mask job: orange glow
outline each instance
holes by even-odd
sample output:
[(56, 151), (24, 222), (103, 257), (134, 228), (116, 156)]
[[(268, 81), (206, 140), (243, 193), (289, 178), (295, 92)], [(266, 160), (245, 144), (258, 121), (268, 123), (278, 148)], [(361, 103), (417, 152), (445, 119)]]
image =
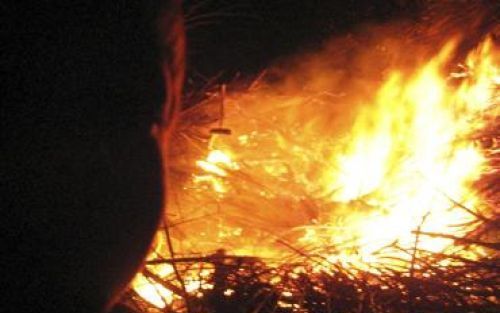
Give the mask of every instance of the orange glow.
[[(138, 274), (134, 279), (132, 283), (132, 288), (143, 298), (155, 306), (159, 308), (165, 308), (167, 304), (171, 304), (174, 299), (174, 293), (170, 290), (158, 283), (148, 279), (147, 277), (142, 274)], [(169, 265), (158, 265), (154, 267), (155, 274), (161, 277), (166, 277), (174, 273), (173, 267)]]
[[(422, 63), (390, 68), (380, 78), (356, 78), (342, 90), (338, 90), (341, 78), (336, 70), (320, 69), (329, 56), (324, 52), (307, 58), (277, 83), (264, 83), (248, 91), (229, 94), (226, 98), (224, 124), (232, 134), (208, 134), (205, 150), (188, 149), (182, 156), (190, 160), (191, 167), (183, 169), (190, 174), (183, 184), (174, 190), (177, 204), (170, 204), (168, 211), (176, 251), (182, 253), (211, 253), (221, 247), (233, 254), (261, 257), (272, 265), (300, 258), (295, 252), (322, 257), (322, 261), (314, 265), (317, 269), (326, 270), (332, 262), (348, 268), (377, 271), (377, 265), (402, 266), (411, 256), (401, 251), (414, 249), (417, 232), (446, 234), (461, 237), (473, 230), (475, 217), (469, 211), (488, 215), (488, 211), (474, 185), (490, 168), (485, 149), (472, 137), (486, 127), (488, 118), (498, 116), (498, 92), (500, 83), (499, 52), (489, 38), (468, 54), (459, 70), (453, 63), (460, 39), (456, 38), (445, 44), (439, 51)], [(477, 246), (462, 252), (452, 239), (421, 235), (418, 242), (418, 249), (443, 253), (457, 252), (468, 259), (486, 251)], [(139, 276), (134, 285), (139, 294), (158, 307), (163, 307), (173, 295), (153, 284), (139, 287), (144, 278)], [(203, 103), (189, 113), (217, 108), (219, 99), (215, 98)], [(199, 283), (187, 283), (188, 292), (194, 292), (201, 287)], [(299, 84), (293, 81), (299, 77), (307, 77), (307, 81)], [(189, 125), (190, 115), (185, 115), (185, 123)]]

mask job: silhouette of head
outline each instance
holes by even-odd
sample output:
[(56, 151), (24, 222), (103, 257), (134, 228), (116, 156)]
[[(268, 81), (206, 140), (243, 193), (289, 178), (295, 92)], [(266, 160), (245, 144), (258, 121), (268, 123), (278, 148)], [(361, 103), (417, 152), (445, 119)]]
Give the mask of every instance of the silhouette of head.
[(17, 3), (3, 5), (7, 18), (5, 54), (1, 59), (6, 79), (2, 115), (2, 191), (3, 197), (2, 238), (6, 240), (2, 257), (2, 282), (5, 300), (0, 302), (0, 311), (31, 312), (98, 312), (107, 310), (138, 269), (147, 251), (161, 214), (163, 197), (161, 162), (156, 141), (151, 134), (152, 124), (159, 122), (165, 126), (179, 98), (183, 76), (183, 32), (179, 0), (116, 1), (77, 1), (45, 1), (24, 5)]

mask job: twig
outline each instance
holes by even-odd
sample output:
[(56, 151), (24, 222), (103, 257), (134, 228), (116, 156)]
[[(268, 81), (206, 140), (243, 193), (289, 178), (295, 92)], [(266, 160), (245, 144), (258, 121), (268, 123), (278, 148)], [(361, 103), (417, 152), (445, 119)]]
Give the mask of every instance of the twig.
[[(176, 277), (180, 284), (181, 284), (182, 290), (186, 304), (186, 308), (187, 312), (188, 313), (192, 312), (190, 308), (190, 303), (189, 298), (184, 281), (175, 263), (173, 263), (172, 266), (173, 269)], [(167, 244), (169, 251), (170, 255), (175, 258), (175, 254), (173, 246), (169, 229), (168, 221), (164, 221), (164, 229), (166, 237)]]
[(424, 235), (432, 237), (437, 237), (450, 239), (454, 240), (459, 243), (469, 245), (473, 244), (477, 245), (496, 250), (500, 250), (500, 243), (495, 243), (485, 242), (477, 240), (469, 239), (447, 234), (428, 232), (419, 232), (420, 235)]

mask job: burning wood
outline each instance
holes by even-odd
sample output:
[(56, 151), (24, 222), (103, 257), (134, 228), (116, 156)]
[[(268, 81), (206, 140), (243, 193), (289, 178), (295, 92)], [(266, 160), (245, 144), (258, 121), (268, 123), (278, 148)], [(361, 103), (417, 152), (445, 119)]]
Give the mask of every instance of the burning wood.
[[(254, 303), (253, 312), (331, 312), (336, 307), (348, 312), (455, 312), (460, 308), (471, 310), (482, 305), (498, 306), (498, 212), (495, 204), (498, 198), (498, 175), (499, 51), (490, 37), (467, 54), (459, 68), (454, 67), (461, 39), (457, 37), (449, 41), (424, 62), (393, 64), (381, 75), (369, 75), (367, 60), (374, 61), (372, 51), (357, 54), (349, 70), (359, 72), (359, 77), (331, 63), (329, 53), (309, 56), (276, 83), (262, 80), (244, 92), (222, 93), (214, 93), (205, 101), (183, 112), (171, 153), (171, 175), (181, 184), (171, 191), (166, 223), (167, 235), (161, 231), (145, 272), (139, 275), (133, 286), (138, 295), (157, 308), (173, 308), (194, 311), (204, 298), (218, 313), (229, 299), (244, 298)], [(172, 249), (181, 254), (199, 253), (203, 256), (186, 259), (171, 257)], [(235, 256), (213, 252), (222, 248)], [(373, 50), (389, 48), (380, 44)], [(219, 112), (224, 112), (223, 125)]]

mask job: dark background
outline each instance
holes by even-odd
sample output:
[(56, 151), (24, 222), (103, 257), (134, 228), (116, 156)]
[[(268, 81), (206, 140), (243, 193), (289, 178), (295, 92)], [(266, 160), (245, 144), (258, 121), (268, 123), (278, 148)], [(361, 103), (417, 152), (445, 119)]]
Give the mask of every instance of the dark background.
[(307, 0), (265, 0), (243, 1), (219, 0), (189, 0), (184, 2), (188, 43), (188, 74), (187, 89), (221, 74), (221, 79), (231, 79), (238, 73), (245, 75), (255, 74), (266, 67), (276, 59), (320, 46), (325, 39), (350, 32), (360, 25), (371, 23), (379, 23), (399, 19), (414, 19), (421, 11), (427, 1), (387, 0)]
[(400, 20), (404, 20), (422, 24), (438, 15), (447, 14), (459, 24), (463, 15), (482, 8), (498, 21), (500, 1), (480, 0), (445, 0), (441, 1), (423, 0), (264, 0), (242, 1), (220, 0), (188, 0), (183, 2), (186, 14), (188, 63), (186, 87), (188, 91), (199, 88), (207, 81), (217, 76), (219, 82), (230, 80), (238, 74), (244, 76), (255, 75), (278, 59), (303, 51), (307, 51), (320, 47), (325, 40), (334, 36), (342, 36), (364, 26)]

